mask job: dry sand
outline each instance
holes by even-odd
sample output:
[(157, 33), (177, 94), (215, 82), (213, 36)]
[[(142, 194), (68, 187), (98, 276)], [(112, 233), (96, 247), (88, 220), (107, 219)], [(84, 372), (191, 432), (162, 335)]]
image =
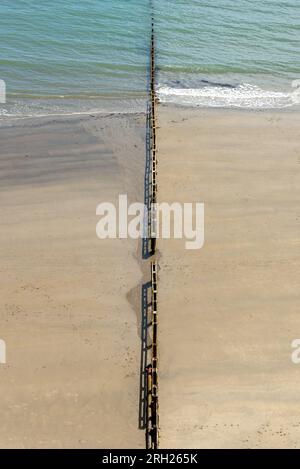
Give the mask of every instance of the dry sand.
[[(159, 201), (205, 202), (205, 246), (200, 251), (186, 251), (182, 240), (159, 240), (160, 268), (159, 297), (160, 407), (161, 447), (195, 448), (300, 447), (300, 412), (299, 407), (300, 367), (291, 363), (291, 341), (300, 335), (300, 279), (299, 219), (300, 189), (299, 113), (256, 113), (173, 109), (161, 107), (159, 111)], [(99, 241), (95, 234), (97, 204), (104, 201), (117, 202), (118, 193), (128, 193), (130, 201), (143, 201), (145, 120), (143, 116), (112, 116), (99, 116), (18, 120), (0, 128), (1, 229), (0, 234), (1, 279), (0, 294), (0, 337), (7, 343), (7, 365), (0, 365), (0, 448), (23, 448), (144, 447), (144, 432), (138, 429), (140, 337), (140, 291), (143, 269), (140, 262), (141, 246), (134, 240)]]
[(159, 111), (159, 202), (205, 202), (205, 245), (200, 251), (186, 251), (181, 240), (159, 240), (160, 260), (159, 303), (159, 329), (160, 359), (159, 364), (161, 446), (167, 448), (227, 448), (300, 447), (300, 367), (291, 363), (291, 341), (300, 336), (300, 165), (299, 139), (300, 135), (300, 113), (287, 113), (189, 110), (161, 107)]
[(0, 127), (1, 218), (0, 247), (1, 266), (0, 303), (0, 338), (7, 342), (7, 365), (0, 365), (1, 390), (0, 395), (0, 448), (87, 448), (144, 447), (144, 432), (138, 429), (139, 368), (140, 352), (139, 323), (139, 301), (132, 305), (127, 301), (128, 293), (140, 283), (142, 274), (138, 261), (140, 247), (135, 240), (99, 240), (96, 236), (96, 205), (104, 201), (116, 202), (119, 193), (127, 193), (131, 201), (143, 201), (144, 148), (145, 116), (87, 116), (87, 117), (31, 119), (15, 121)]

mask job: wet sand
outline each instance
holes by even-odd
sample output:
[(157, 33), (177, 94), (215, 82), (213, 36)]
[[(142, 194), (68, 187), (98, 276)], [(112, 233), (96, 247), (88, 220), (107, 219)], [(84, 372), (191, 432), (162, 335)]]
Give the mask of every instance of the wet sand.
[(186, 251), (182, 240), (158, 240), (160, 254), (159, 311), (159, 377), (161, 448), (292, 448), (300, 446), (300, 367), (291, 362), (291, 341), (300, 336), (300, 238), (300, 161), (299, 138), (300, 120), (299, 113), (290, 113), (189, 110), (167, 107), (159, 107), (159, 202), (205, 202), (205, 245), (200, 251)]
[(0, 128), (1, 220), (0, 244), (1, 269), (0, 301), (0, 338), (7, 342), (7, 364), (0, 366), (1, 389), (0, 394), (0, 448), (115, 448), (144, 447), (144, 432), (138, 429), (139, 364), (140, 356), (140, 303), (130, 292), (140, 284), (142, 274), (139, 263), (140, 248), (135, 240), (99, 240), (96, 236), (96, 207), (101, 201), (117, 202), (119, 193), (128, 194), (130, 201), (143, 201), (145, 119), (143, 115), (97, 116), (16, 120)]

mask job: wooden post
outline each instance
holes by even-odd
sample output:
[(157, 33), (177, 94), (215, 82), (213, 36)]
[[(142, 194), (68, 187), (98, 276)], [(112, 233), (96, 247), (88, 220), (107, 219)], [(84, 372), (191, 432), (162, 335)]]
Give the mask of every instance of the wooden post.
[(151, 399), (152, 409), (152, 449), (158, 449), (158, 346), (157, 341), (158, 337), (158, 328), (157, 305), (157, 263), (153, 262), (151, 265), (152, 289), (152, 356), (152, 395)]

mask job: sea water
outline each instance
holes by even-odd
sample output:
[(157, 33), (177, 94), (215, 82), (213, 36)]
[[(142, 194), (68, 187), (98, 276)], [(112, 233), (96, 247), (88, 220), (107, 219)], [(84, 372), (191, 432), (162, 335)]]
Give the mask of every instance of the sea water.
[(47, 0), (0, 0), (0, 79), (5, 80), (7, 93), (6, 104), (0, 104), (0, 116), (20, 116), (85, 112), (130, 112), (144, 109), (148, 91), (148, 73), (151, 11), (152, 6), (155, 20), (157, 64), (157, 92), (162, 102), (204, 107), (275, 108), (293, 107), (299, 103), (300, 65), (300, 0), (151, 0)]

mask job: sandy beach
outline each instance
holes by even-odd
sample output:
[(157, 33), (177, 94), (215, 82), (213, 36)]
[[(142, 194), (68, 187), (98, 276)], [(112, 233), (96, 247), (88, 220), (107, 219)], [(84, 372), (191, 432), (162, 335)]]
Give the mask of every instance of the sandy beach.
[(300, 386), (300, 367), (291, 362), (291, 341), (300, 336), (300, 295), (299, 291), (300, 269), (299, 213), (300, 199), (300, 166), (299, 139), (300, 117), (298, 112), (264, 112), (213, 110), (159, 107), (159, 202), (205, 202), (205, 245), (200, 251), (186, 251), (182, 240), (159, 240), (160, 262), (159, 297), (159, 363), (161, 448), (299, 448), (300, 430), (299, 390)]
[(143, 192), (145, 119), (143, 115), (86, 116), (28, 119), (2, 122), (0, 130), (1, 218), (0, 245), (1, 269), (0, 303), (0, 337), (6, 341), (7, 353), (7, 364), (0, 367), (1, 388), (0, 409), (1, 421), (0, 448), (113, 448), (144, 447), (144, 432), (138, 429), (139, 364), (140, 356), (140, 310), (139, 297), (131, 292), (139, 288), (142, 276), (139, 260), (140, 245), (134, 240), (99, 240), (96, 235), (96, 207), (101, 201), (117, 202), (119, 193), (128, 194), (130, 201), (143, 201)]
[[(291, 341), (299, 336), (300, 276), (299, 225), (300, 182), (299, 167), (299, 114), (295, 112), (255, 112), (204, 110), (158, 106), (159, 202), (205, 202), (205, 245), (200, 251), (185, 251), (183, 240), (158, 240), (159, 280), (159, 403), (161, 448), (238, 448), (299, 447), (300, 419), (298, 392), (300, 385), (300, 367), (291, 362)], [(96, 206), (103, 201), (116, 202), (120, 193), (128, 194), (129, 201), (143, 201), (145, 154), (145, 115), (98, 115), (3, 121), (0, 129), (1, 145), (1, 293), (1, 337), (7, 344), (7, 365), (1, 365), (1, 415), (0, 448), (144, 448), (145, 432), (139, 428), (141, 285), (149, 279), (148, 263), (141, 261), (141, 243), (130, 239), (100, 241), (96, 235)]]

